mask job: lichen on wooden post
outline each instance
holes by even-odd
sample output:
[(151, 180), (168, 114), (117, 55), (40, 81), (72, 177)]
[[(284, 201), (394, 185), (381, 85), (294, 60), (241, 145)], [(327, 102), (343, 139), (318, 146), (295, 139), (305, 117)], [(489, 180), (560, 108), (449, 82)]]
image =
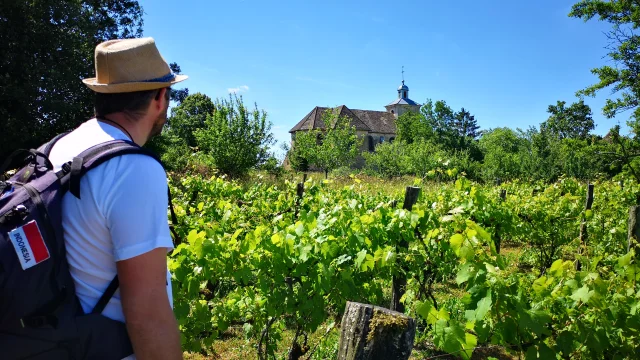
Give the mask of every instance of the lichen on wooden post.
[(415, 320), (401, 313), (377, 306), (348, 301), (342, 321), (338, 355), (337, 360), (407, 360), (412, 351), (416, 327)]

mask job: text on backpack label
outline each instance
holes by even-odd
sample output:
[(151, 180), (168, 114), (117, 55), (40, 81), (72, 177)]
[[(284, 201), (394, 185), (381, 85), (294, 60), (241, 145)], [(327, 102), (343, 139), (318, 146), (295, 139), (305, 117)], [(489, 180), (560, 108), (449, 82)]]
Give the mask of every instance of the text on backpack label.
[(35, 220), (32, 221), (21, 227), (15, 229), (8, 233), (14, 247), (23, 270), (25, 270), (42, 262), (48, 259), (50, 256), (48, 249), (45, 243), (38, 226)]

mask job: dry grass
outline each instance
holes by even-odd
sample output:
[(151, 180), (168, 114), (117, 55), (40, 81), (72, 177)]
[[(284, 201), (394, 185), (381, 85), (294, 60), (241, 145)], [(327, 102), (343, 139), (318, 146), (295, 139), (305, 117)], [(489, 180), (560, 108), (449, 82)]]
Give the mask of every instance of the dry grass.
[[(245, 340), (242, 328), (236, 328), (226, 331), (221, 340), (215, 340), (210, 351), (210, 355), (206, 356), (194, 353), (184, 353), (184, 360), (216, 360), (220, 359), (231, 360), (252, 360), (257, 359), (257, 343), (252, 340)], [(327, 325), (322, 325), (318, 330), (309, 336), (308, 340), (308, 344), (312, 351), (317, 345), (317, 348), (311, 359), (317, 360), (335, 358), (330, 356), (326, 358), (326, 354), (333, 354), (332, 349), (336, 347), (339, 337), (339, 329), (333, 328), (327, 333)], [(287, 359), (290, 346), (295, 335), (295, 330), (286, 329), (283, 333), (276, 352), (276, 359)], [(310, 352), (301, 358), (306, 359)]]

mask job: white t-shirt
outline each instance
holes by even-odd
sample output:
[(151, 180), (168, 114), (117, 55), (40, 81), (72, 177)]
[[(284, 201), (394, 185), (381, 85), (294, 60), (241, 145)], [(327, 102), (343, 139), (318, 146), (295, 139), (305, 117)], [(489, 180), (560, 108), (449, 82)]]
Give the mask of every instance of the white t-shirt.
[[(65, 194), (62, 205), (63, 211), (62, 221), (70, 271), (75, 283), (77, 295), (85, 312), (91, 311), (116, 274), (116, 261), (129, 259), (160, 247), (173, 249), (173, 243), (168, 225), (167, 212), (168, 201), (166, 173), (157, 161), (145, 155), (127, 154), (109, 160), (86, 173), (80, 181), (81, 200), (70, 193)], [(129, 140), (128, 136), (115, 126), (91, 119), (58, 141), (51, 151), (50, 158), (56, 172), (65, 163), (83, 151), (97, 144), (115, 139)], [(104, 316), (125, 322), (118, 289), (103, 311)], [(171, 275), (167, 269), (167, 293), (172, 307)]]

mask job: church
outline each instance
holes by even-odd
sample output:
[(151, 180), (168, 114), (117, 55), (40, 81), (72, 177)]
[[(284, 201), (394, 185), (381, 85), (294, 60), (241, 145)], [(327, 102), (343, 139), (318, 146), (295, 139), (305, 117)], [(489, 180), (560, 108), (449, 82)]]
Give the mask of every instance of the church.
[[(340, 116), (344, 116), (350, 119), (350, 125), (356, 128), (357, 135), (365, 138), (362, 144), (360, 151), (374, 152), (376, 145), (387, 141), (392, 142), (396, 136), (396, 129), (395, 120), (404, 113), (409, 111), (418, 112), (421, 105), (417, 103), (409, 98), (409, 88), (402, 79), (402, 83), (397, 90), (397, 98), (386, 106), (386, 111), (351, 109), (343, 104), (336, 109)], [(289, 132), (291, 135), (291, 146), (294, 146), (296, 133), (316, 129), (325, 129), (325, 125), (322, 120), (322, 114), (331, 108), (316, 106), (295, 125)], [(362, 164), (362, 159), (358, 159), (355, 166), (359, 168)]]

